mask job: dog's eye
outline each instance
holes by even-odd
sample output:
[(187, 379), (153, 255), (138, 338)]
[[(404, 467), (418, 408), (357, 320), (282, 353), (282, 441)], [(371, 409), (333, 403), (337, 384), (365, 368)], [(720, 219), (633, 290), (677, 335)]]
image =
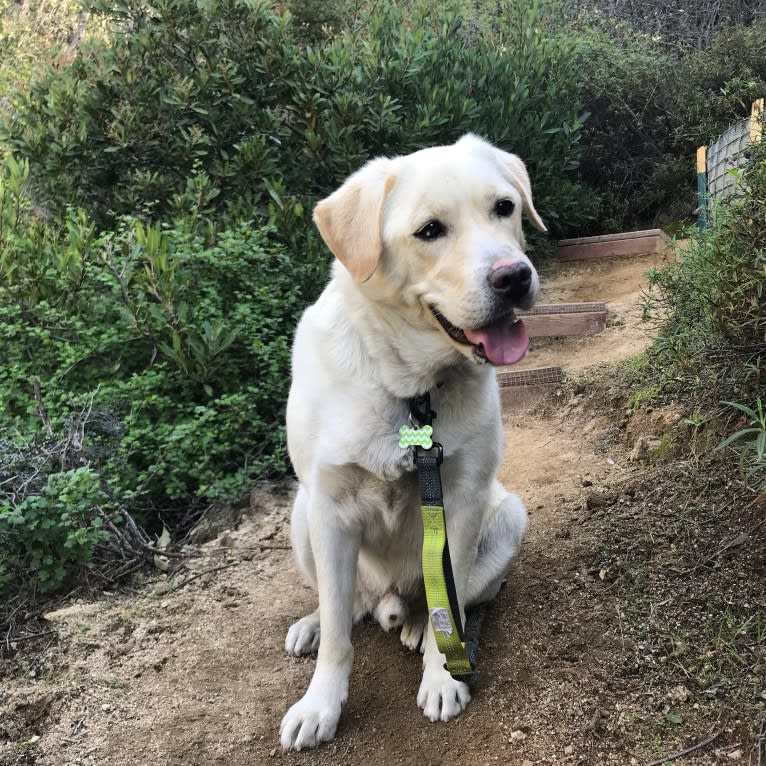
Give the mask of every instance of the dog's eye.
[(446, 227), (439, 221), (434, 219), (427, 222), (427, 223), (414, 233), (414, 236), (421, 240), (428, 241), (436, 240), (446, 234)]
[(509, 199), (500, 199), (495, 204), (494, 211), (497, 216), (502, 218), (511, 216), (514, 210), (515, 206), (513, 201)]

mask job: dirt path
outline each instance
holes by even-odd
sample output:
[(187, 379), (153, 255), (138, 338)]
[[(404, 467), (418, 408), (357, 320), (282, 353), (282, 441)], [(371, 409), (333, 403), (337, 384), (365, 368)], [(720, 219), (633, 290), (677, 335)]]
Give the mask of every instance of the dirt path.
[[(657, 742), (642, 740), (633, 725), (644, 708), (628, 678), (638, 649), (621, 631), (620, 609), (611, 598), (609, 577), (593, 565), (593, 540), (580, 529), (589, 507), (642, 470), (629, 462), (627, 446), (618, 436), (615, 418), (575, 397), (531, 414), (521, 413), (506, 418), (508, 452), (500, 478), (522, 496), (530, 510), (531, 528), (520, 558), (485, 625), (481, 647), (482, 683), (464, 716), (447, 724), (428, 724), (415, 705), (421, 659), (402, 648), (397, 637), (369, 624), (355, 628), (356, 657), (350, 692), (336, 740), (315, 752), (283, 754), (278, 746), (278, 726), (283, 713), (301, 695), (310, 678), (315, 660), (286, 657), (282, 645), (288, 625), (314, 607), (314, 594), (300, 582), (288, 548), (289, 495), (254, 495), (253, 512), (239, 528), (208, 544), (189, 566), (198, 578), (173, 593), (162, 580), (92, 603), (75, 603), (47, 616), (58, 635), (22, 656), (0, 697), (0, 764), (131, 766), (148, 763), (191, 766), (275, 764), (501, 764), (646, 764), (657, 751)], [(544, 301), (606, 300), (616, 317), (602, 337), (544, 345), (530, 354), (530, 365), (557, 363), (572, 371), (637, 352), (647, 341), (640, 319), (641, 287), (649, 260), (635, 260), (561, 267), (550, 276)], [(685, 763), (719, 763), (702, 759)]]

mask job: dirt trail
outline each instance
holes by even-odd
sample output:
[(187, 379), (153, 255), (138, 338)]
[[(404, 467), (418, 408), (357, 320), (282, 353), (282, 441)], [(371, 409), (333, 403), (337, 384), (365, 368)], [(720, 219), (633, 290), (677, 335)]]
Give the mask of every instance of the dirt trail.
[[(508, 452), (500, 478), (521, 495), (530, 510), (531, 528), (520, 558), (487, 621), (481, 643), (482, 682), (464, 716), (447, 724), (431, 724), (422, 717), (415, 703), (421, 659), (402, 648), (397, 637), (369, 624), (355, 628), (355, 662), (349, 698), (335, 741), (315, 752), (284, 754), (278, 747), (278, 726), (284, 711), (305, 691), (315, 660), (286, 657), (282, 646), (291, 622), (314, 607), (314, 594), (300, 580), (288, 549), (289, 495), (254, 494), (253, 511), (239, 528), (208, 543), (189, 567), (202, 576), (173, 593), (162, 580), (92, 603), (75, 603), (47, 616), (59, 637), (41, 645), (0, 692), (0, 710), (10, 714), (0, 725), (0, 764), (132, 766), (149, 763), (191, 766), (274, 764), (510, 764), (638, 764), (652, 752), (652, 742), (634, 744), (630, 735), (630, 708), (619, 703), (620, 673), (636, 648), (621, 638), (618, 616), (600, 594), (606, 585), (589, 570), (592, 551), (586, 550), (578, 532), (585, 496), (618, 484), (637, 471), (621, 441), (615, 438), (615, 419), (563, 396), (562, 404), (506, 417)], [(605, 333), (595, 338), (542, 343), (531, 353), (526, 365), (559, 364), (569, 371), (636, 353), (648, 340), (640, 320), (643, 278), (651, 259), (559, 266), (547, 279), (544, 302), (606, 300), (614, 317)]]

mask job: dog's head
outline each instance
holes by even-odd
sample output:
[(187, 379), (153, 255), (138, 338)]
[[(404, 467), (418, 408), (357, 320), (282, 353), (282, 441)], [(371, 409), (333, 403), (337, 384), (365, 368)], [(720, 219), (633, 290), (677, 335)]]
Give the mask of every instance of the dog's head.
[(476, 136), (467, 135), (452, 145), (424, 149), (408, 156), (373, 160), (349, 178), (342, 187), (316, 206), (313, 217), (324, 240), (355, 281), (371, 298), (414, 310), (420, 321), (427, 321), (467, 357), (496, 364), (511, 364), (522, 358), (528, 346), (528, 334), (513, 309), (532, 307), (538, 292), (538, 275), (524, 251), (521, 215), (523, 210), (538, 229), (546, 230), (533, 205), (529, 178), (524, 164), (517, 156), (501, 151)]

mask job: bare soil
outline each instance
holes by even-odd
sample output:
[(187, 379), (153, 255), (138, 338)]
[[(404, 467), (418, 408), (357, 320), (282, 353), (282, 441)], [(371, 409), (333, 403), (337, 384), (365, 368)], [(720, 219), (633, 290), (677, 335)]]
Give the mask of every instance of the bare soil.
[(723, 463), (712, 462), (688, 436), (683, 405), (628, 415), (612, 373), (598, 365), (636, 353), (649, 341), (641, 316), (642, 287), (650, 259), (563, 265), (550, 274), (543, 301), (606, 300), (616, 317), (603, 335), (587, 339), (544, 342), (529, 355), (532, 366), (554, 363), (583, 374), (534, 409), (505, 416), (508, 452), (500, 473), (505, 484), (523, 496), (530, 513), (530, 532), (518, 561), (485, 622), (481, 643), (481, 682), (464, 716), (448, 724), (426, 722), (415, 704), (421, 658), (402, 647), (397, 636), (368, 623), (354, 629), (355, 661), (349, 698), (335, 741), (313, 752), (283, 753), (278, 744), (278, 725), (286, 709), (304, 693), (315, 660), (286, 657), (282, 643), (290, 623), (315, 607), (313, 592), (302, 583), (289, 553), (288, 526), (291, 486), (254, 492), (243, 523), (204, 545), (171, 576), (153, 574), (130, 589), (69, 603), (48, 614), (44, 634), (8, 648), (0, 661), (0, 765), (75, 766), (309, 764), (443, 764), (661, 764), (664, 758), (693, 747), (677, 761), (695, 765), (762, 763), (766, 696), (766, 542), (761, 521), (766, 508)]

